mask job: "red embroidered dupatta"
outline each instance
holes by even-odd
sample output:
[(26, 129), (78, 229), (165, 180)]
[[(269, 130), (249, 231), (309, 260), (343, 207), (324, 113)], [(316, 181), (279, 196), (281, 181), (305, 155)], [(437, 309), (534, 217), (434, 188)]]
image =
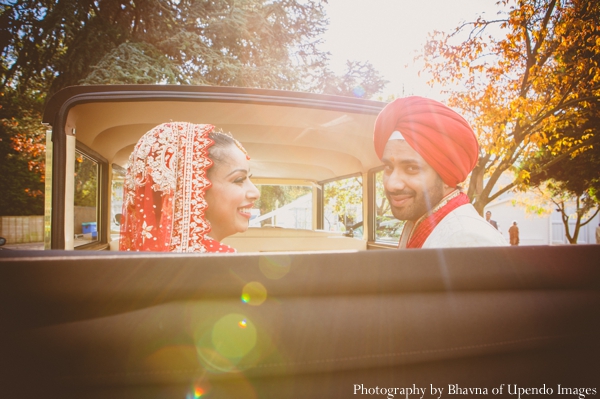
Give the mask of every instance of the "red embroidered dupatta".
[(234, 252), (234, 249), (214, 241), (207, 236), (211, 229), (209, 222), (205, 218), (206, 205), (205, 194), (212, 184), (207, 177), (207, 171), (213, 164), (208, 155), (208, 148), (214, 143), (208, 136), (215, 126), (176, 122), (159, 125), (148, 132), (139, 140), (129, 160), (124, 187), (123, 215), (121, 227), (120, 250), (126, 251), (193, 252)]

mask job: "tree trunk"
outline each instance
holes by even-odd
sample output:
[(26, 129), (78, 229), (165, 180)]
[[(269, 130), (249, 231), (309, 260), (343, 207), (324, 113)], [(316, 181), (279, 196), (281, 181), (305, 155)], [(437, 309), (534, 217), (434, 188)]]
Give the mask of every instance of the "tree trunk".
[(483, 180), (485, 170), (483, 165), (478, 164), (472, 172), (469, 183), (469, 188), (467, 194), (469, 197), (475, 208), (480, 215), (483, 216), (483, 211), (487, 203), (481, 196), (483, 189), (484, 185)]
[(563, 222), (565, 226), (566, 235), (567, 239), (571, 245), (576, 245), (577, 243), (579, 232), (579, 226), (577, 223), (574, 230), (573, 235), (570, 234), (569, 227), (568, 219), (567, 217), (566, 222), (564, 220)]
[(578, 236), (582, 225), (581, 220), (583, 213), (580, 207), (580, 202), (578, 197), (576, 202), (577, 206), (576, 213), (577, 217), (572, 236), (570, 233), (569, 226), (569, 217), (566, 213), (566, 207), (561, 208), (562, 217), (567, 239), (571, 245), (576, 245), (578, 240)]

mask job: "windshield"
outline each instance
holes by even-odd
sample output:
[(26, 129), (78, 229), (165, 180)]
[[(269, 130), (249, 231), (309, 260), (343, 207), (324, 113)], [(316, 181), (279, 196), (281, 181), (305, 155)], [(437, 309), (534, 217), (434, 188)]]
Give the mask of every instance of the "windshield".
[(279, 227), (299, 229), (313, 229), (312, 219), (313, 209), (312, 189), (310, 186), (294, 185), (256, 185), (260, 192), (260, 198), (257, 202), (255, 207), (252, 211), (252, 215), (249, 226), (252, 227)]

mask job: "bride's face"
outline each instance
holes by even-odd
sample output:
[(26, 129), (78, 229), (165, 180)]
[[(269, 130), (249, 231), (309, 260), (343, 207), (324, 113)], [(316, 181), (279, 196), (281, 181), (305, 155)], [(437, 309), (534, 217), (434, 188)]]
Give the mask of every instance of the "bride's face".
[(206, 212), (206, 219), (211, 223), (211, 231), (209, 235), (216, 240), (220, 241), (224, 238), (239, 232), (243, 232), (247, 230), (254, 202), (260, 197), (260, 193), (250, 179), (249, 161), (244, 153), (233, 144), (220, 150), (219, 157), (220, 161), (212, 166), (209, 171), (209, 178), (212, 183), (211, 187), (206, 193), (206, 199), (208, 206)]

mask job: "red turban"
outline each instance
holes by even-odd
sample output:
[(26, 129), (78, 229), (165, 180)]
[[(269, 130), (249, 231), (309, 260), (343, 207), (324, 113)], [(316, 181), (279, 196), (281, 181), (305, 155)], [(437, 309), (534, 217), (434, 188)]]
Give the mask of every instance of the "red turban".
[(437, 101), (417, 96), (396, 99), (390, 103), (381, 111), (376, 120), (374, 132), (374, 144), (377, 155), (381, 159), (388, 140), (394, 131), (399, 131), (407, 142), (439, 175), (447, 185), (454, 187), (466, 179), (477, 163), (479, 148), (476, 136), (466, 120), (452, 109)]

